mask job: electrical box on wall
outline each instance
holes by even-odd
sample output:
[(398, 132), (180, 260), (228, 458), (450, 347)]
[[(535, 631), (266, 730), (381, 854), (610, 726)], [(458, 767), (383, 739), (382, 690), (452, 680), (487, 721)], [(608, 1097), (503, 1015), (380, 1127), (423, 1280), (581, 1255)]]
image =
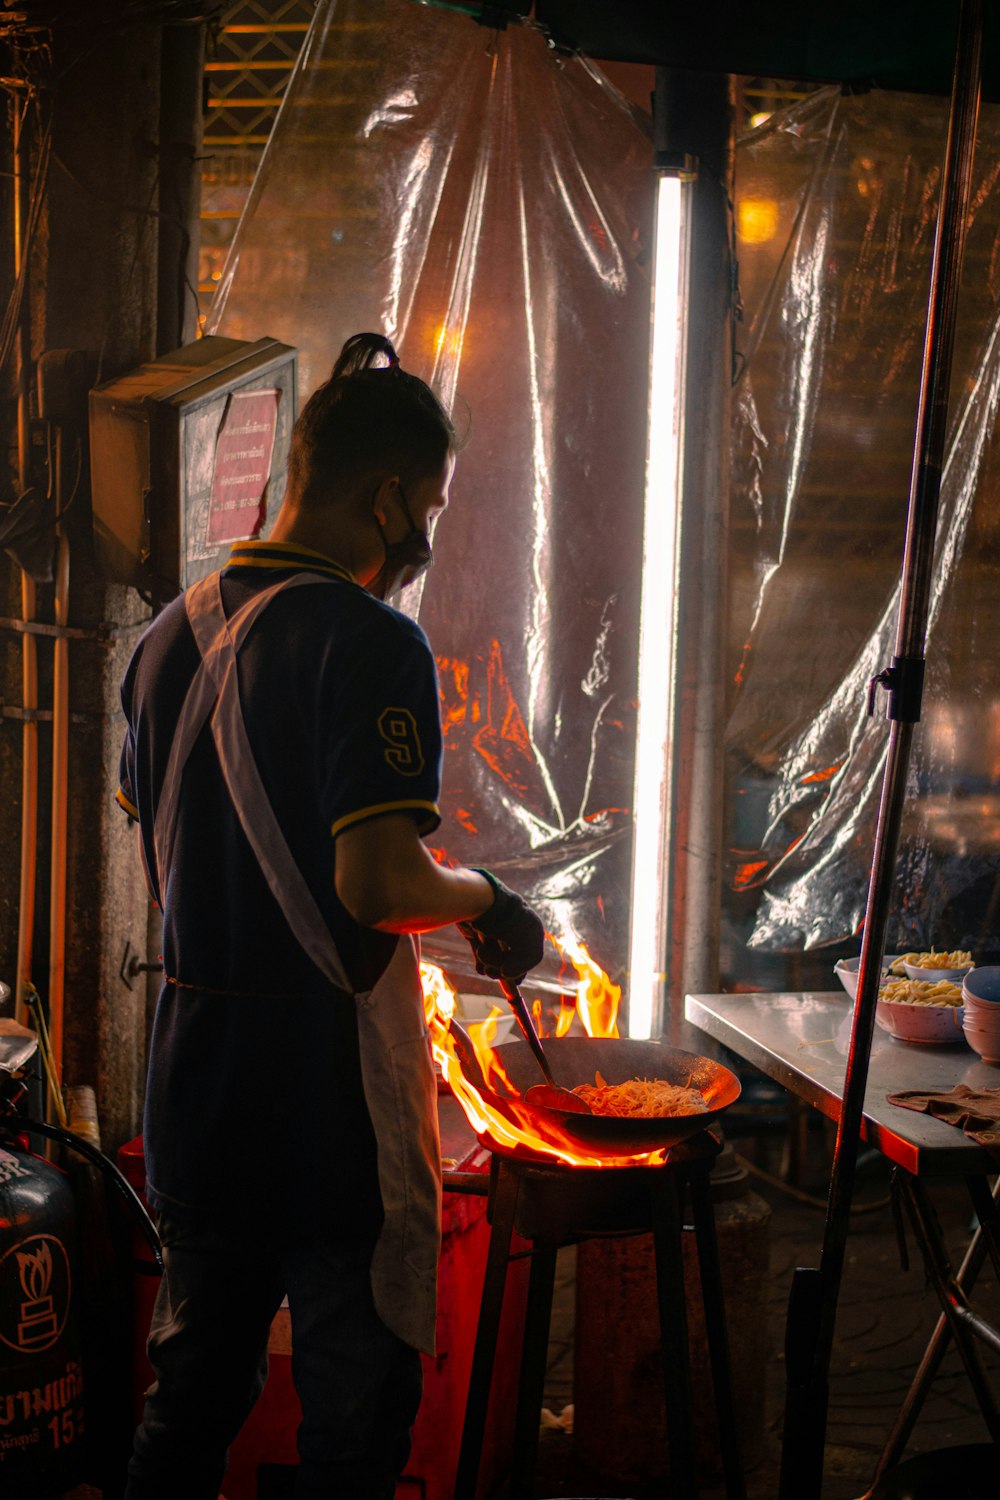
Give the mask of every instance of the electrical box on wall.
[(208, 336), (90, 391), (91, 469), (95, 546), (106, 577), (138, 587), (164, 601), (223, 564), (233, 541), (267, 535), (283, 496), (290, 439), (296, 413), (296, 349), (268, 338), (253, 342)]

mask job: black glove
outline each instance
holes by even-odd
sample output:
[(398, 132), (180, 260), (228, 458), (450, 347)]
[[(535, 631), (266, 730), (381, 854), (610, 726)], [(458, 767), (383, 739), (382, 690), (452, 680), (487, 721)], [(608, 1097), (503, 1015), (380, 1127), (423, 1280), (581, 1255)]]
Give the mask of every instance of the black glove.
[(545, 932), (541, 920), (522, 898), (485, 869), (477, 868), (493, 888), (494, 898), (492, 905), (477, 918), (457, 924), (472, 947), (478, 973), (497, 979), (504, 978), (518, 983), (529, 970), (537, 965), (543, 957)]

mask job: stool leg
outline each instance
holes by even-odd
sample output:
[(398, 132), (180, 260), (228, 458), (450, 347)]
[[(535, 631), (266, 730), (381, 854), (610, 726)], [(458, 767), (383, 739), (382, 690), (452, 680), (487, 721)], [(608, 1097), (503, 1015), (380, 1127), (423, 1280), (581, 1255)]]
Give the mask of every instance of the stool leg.
[(668, 1165), (661, 1170), (650, 1169), (650, 1187), (669, 1448), (670, 1500), (697, 1500), (692, 1419), (692, 1395), (681, 1243), (681, 1205), (679, 1173)]
[(455, 1485), (454, 1500), (475, 1500), (492, 1377), (519, 1186), (518, 1178), (501, 1163), (497, 1180), (491, 1233)]
[(551, 1247), (535, 1247), (532, 1254), (509, 1490), (509, 1500), (532, 1500), (539, 1441), (539, 1416), (543, 1400), (557, 1252)]
[(728, 1337), (713, 1206), (707, 1173), (699, 1172), (691, 1174), (690, 1185), (708, 1349), (718, 1423), (720, 1448), (727, 1500), (745, 1500), (746, 1492), (744, 1476), (739, 1450), (732, 1390)]

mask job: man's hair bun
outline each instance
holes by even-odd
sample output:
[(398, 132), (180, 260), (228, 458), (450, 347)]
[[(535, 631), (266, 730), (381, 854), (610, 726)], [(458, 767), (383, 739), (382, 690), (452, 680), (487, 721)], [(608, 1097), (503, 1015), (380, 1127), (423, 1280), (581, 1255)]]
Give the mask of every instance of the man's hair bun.
[[(334, 366), (330, 378), (335, 379), (379, 368), (400, 369), (399, 357), (391, 341), (382, 334), (371, 332), (363, 332), (353, 336), (346, 341)], [(384, 358), (386, 365), (379, 363)]]
[(394, 344), (381, 333), (363, 332), (346, 339), (328, 381), (311, 395), (294, 428), (289, 461), (289, 483), (300, 496), (312, 496), (321, 501), (338, 488), (350, 487), (378, 467), (399, 473), (408, 482), (441, 472), (449, 452), (457, 447), (454, 425), (437, 396), (419, 377), (402, 369)]

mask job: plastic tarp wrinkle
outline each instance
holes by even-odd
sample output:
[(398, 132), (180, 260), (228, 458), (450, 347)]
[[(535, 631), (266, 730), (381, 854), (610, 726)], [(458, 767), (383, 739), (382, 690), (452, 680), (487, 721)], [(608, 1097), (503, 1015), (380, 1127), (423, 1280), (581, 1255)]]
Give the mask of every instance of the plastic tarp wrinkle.
[[(794, 951), (840, 943), (858, 932), (863, 917), (888, 734), (881, 693), (874, 718), (866, 717), (867, 680), (892, 660), (934, 225), (947, 122), (947, 101), (877, 92), (848, 98), (829, 88), (779, 113), (738, 143), (737, 222), (746, 321), (733, 436), (734, 566), (728, 759), (732, 807), (730, 918), (748, 949)], [(942, 483), (922, 722), (915, 735), (890, 943), (895, 950), (968, 946), (979, 955), (1000, 947), (1000, 689), (995, 648), (1000, 621), (1000, 537), (994, 501), (997, 481), (996, 413), (1000, 383), (1000, 111), (983, 108), (953, 371), (949, 439)]]
[[(435, 566), (404, 598), (438, 653), (445, 751), (441, 858), (488, 865), (540, 906), (552, 930), (583, 940), (603, 967), (620, 978), (627, 952), (639, 595), (648, 374), (649, 254), (654, 191), (648, 126), (586, 60), (557, 58), (533, 28), (514, 26), (495, 34), (461, 16), (397, 0), (342, 0), (320, 6), (275, 125), (212, 307), (208, 329), (241, 338), (270, 333), (299, 347), (302, 398), (325, 379), (344, 338), (361, 329), (380, 329), (396, 342), (404, 366), (430, 381), (472, 433), (458, 463), (450, 507), (434, 535)], [(453, 928), (425, 939), (425, 950), (457, 972), (468, 968), (468, 948)], [(555, 983), (560, 963), (553, 953), (544, 973)]]

